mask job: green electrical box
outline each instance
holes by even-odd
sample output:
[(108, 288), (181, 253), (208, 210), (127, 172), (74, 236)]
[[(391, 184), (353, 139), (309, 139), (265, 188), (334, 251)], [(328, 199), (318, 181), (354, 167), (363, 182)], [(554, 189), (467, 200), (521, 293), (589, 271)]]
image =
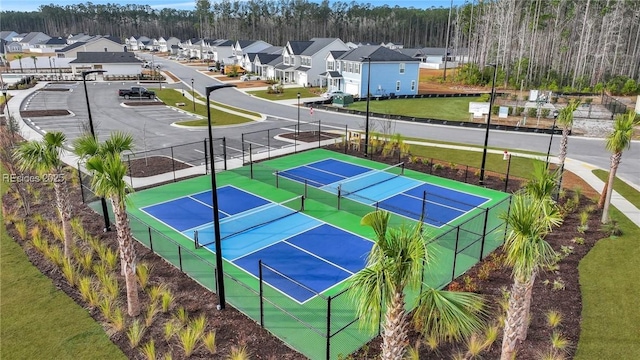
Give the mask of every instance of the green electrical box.
[(352, 95), (346, 94), (339, 94), (333, 96), (333, 105), (343, 107), (347, 107), (354, 102), (353, 97)]

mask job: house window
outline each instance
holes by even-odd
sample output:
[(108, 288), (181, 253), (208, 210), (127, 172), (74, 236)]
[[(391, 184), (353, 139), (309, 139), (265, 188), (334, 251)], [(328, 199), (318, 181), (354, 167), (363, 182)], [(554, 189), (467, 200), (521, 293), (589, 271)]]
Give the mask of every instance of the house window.
[(347, 72), (353, 72), (353, 63), (351, 62), (348, 63), (348, 68)]
[(399, 92), (400, 90), (400, 81), (397, 81), (396, 84), (396, 92)]
[(405, 63), (400, 63), (399, 66), (399, 72), (400, 74), (404, 74), (405, 72)]
[(332, 61), (327, 61), (327, 70), (329, 71), (333, 71), (334, 69), (334, 62)]
[(411, 90), (412, 92), (415, 91), (415, 80), (412, 80), (411, 83)]
[(361, 72), (360, 73), (361, 65), (359, 63), (355, 63), (357, 64), (354, 64), (354, 71), (356, 74), (360, 74)]
[(290, 63), (290, 61), (289, 56), (284, 56), (284, 64), (289, 65)]

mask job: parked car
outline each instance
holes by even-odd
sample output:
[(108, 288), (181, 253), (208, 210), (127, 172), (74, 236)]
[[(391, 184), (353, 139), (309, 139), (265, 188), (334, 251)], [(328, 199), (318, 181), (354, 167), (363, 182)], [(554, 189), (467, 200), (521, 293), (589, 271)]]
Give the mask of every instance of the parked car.
[(347, 95), (347, 94), (341, 91), (335, 90), (330, 91), (326, 92), (320, 95), (326, 99), (333, 99), (334, 96), (340, 95), (342, 96)]
[(154, 99), (156, 95), (155, 92), (142, 87), (133, 86), (129, 89), (118, 89), (118, 96), (123, 97), (127, 99), (139, 97), (137, 98), (145, 98)]
[(240, 77), (240, 80), (245, 81), (261, 80), (261, 78), (259, 76), (251, 74), (245, 74)]

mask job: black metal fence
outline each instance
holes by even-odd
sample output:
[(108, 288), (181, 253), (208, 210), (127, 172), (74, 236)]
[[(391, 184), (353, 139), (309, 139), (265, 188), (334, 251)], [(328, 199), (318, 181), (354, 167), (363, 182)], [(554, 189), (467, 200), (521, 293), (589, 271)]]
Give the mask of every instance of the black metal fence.
[(623, 114), (627, 112), (627, 105), (618, 100), (611, 96), (603, 92), (602, 99), (602, 105), (606, 107), (611, 113), (611, 119), (613, 119), (616, 114)]

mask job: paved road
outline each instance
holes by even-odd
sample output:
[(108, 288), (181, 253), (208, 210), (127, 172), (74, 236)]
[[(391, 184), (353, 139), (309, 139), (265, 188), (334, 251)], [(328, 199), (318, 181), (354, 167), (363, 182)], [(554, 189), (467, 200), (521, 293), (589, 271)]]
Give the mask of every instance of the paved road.
[[(171, 127), (170, 123), (180, 118), (159, 119), (139, 112), (135, 115), (131, 115), (131, 110), (120, 107), (115, 92), (115, 88), (132, 85), (119, 83), (110, 85), (97, 83), (89, 85), (89, 90), (93, 117), (105, 131), (115, 129), (126, 130), (132, 132), (140, 145), (140, 139), (147, 138), (148, 149), (200, 141), (206, 137), (206, 131), (192, 131)], [(265, 129), (280, 129), (284, 132), (290, 131), (297, 120), (297, 107), (251, 97), (236, 89), (221, 89), (210, 94), (213, 100), (267, 115), (267, 121), (255, 122), (245, 125), (214, 129), (214, 138), (226, 137), (228, 148), (242, 151), (241, 134)], [(485, 133), (484, 129), (410, 123), (397, 121), (392, 124), (392, 131), (413, 137), (478, 145), (483, 145)], [(520, 133), (491, 130), (488, 145), (492, 147), (526, 150), (546, 153), (549, 145), (550, 136), (545, 134)], [(609, 155), (604, 149), (604, 140), (571, 136), (569, 140), (569, 157), (592, 164), (601, 168), (608, 169), (610, 164)], [(221, 83), (199, 70), (205, 69), (183, 65), (163, 58), (163, 69), (170, 71), (183, 82), (170, 86), (190, 92), (192, 78), (196, 91), (203, 95), (207, 86)], [(332, 124), (343, 128), (346, 124), (351, 128), (364, 129), (364, 121), (363, 117), (316, 110), (312, 116), (304, 109), (300, 114), (300, 122), (321, 120), (323, 124)], [(630, 150), (625, 152), (622, 163), (618, 171), (618, 175), (628, 181), (640, 186), (640, 142), (634, 142)], [(67, 103), (67, 107), (81, 118), (86, 118), (86, 106), (79, 96), (83, 96), (83, 90), (77, 87)], [(200, 145), (182, 151), (195, 161), (203, 156)], [(554, 136), (551, 151), (552, 156), (558, 153), (560, 136)], [(383, 125), (382, 120), (370, 119), (370, 130), (380, 129)], [(272, 139), (275, 133), (271, 132), (270, 137), (271, 147), (276, 148), (287, 144)], [(265, 144), (267, 140), (265, 135), (254, 142)]]

